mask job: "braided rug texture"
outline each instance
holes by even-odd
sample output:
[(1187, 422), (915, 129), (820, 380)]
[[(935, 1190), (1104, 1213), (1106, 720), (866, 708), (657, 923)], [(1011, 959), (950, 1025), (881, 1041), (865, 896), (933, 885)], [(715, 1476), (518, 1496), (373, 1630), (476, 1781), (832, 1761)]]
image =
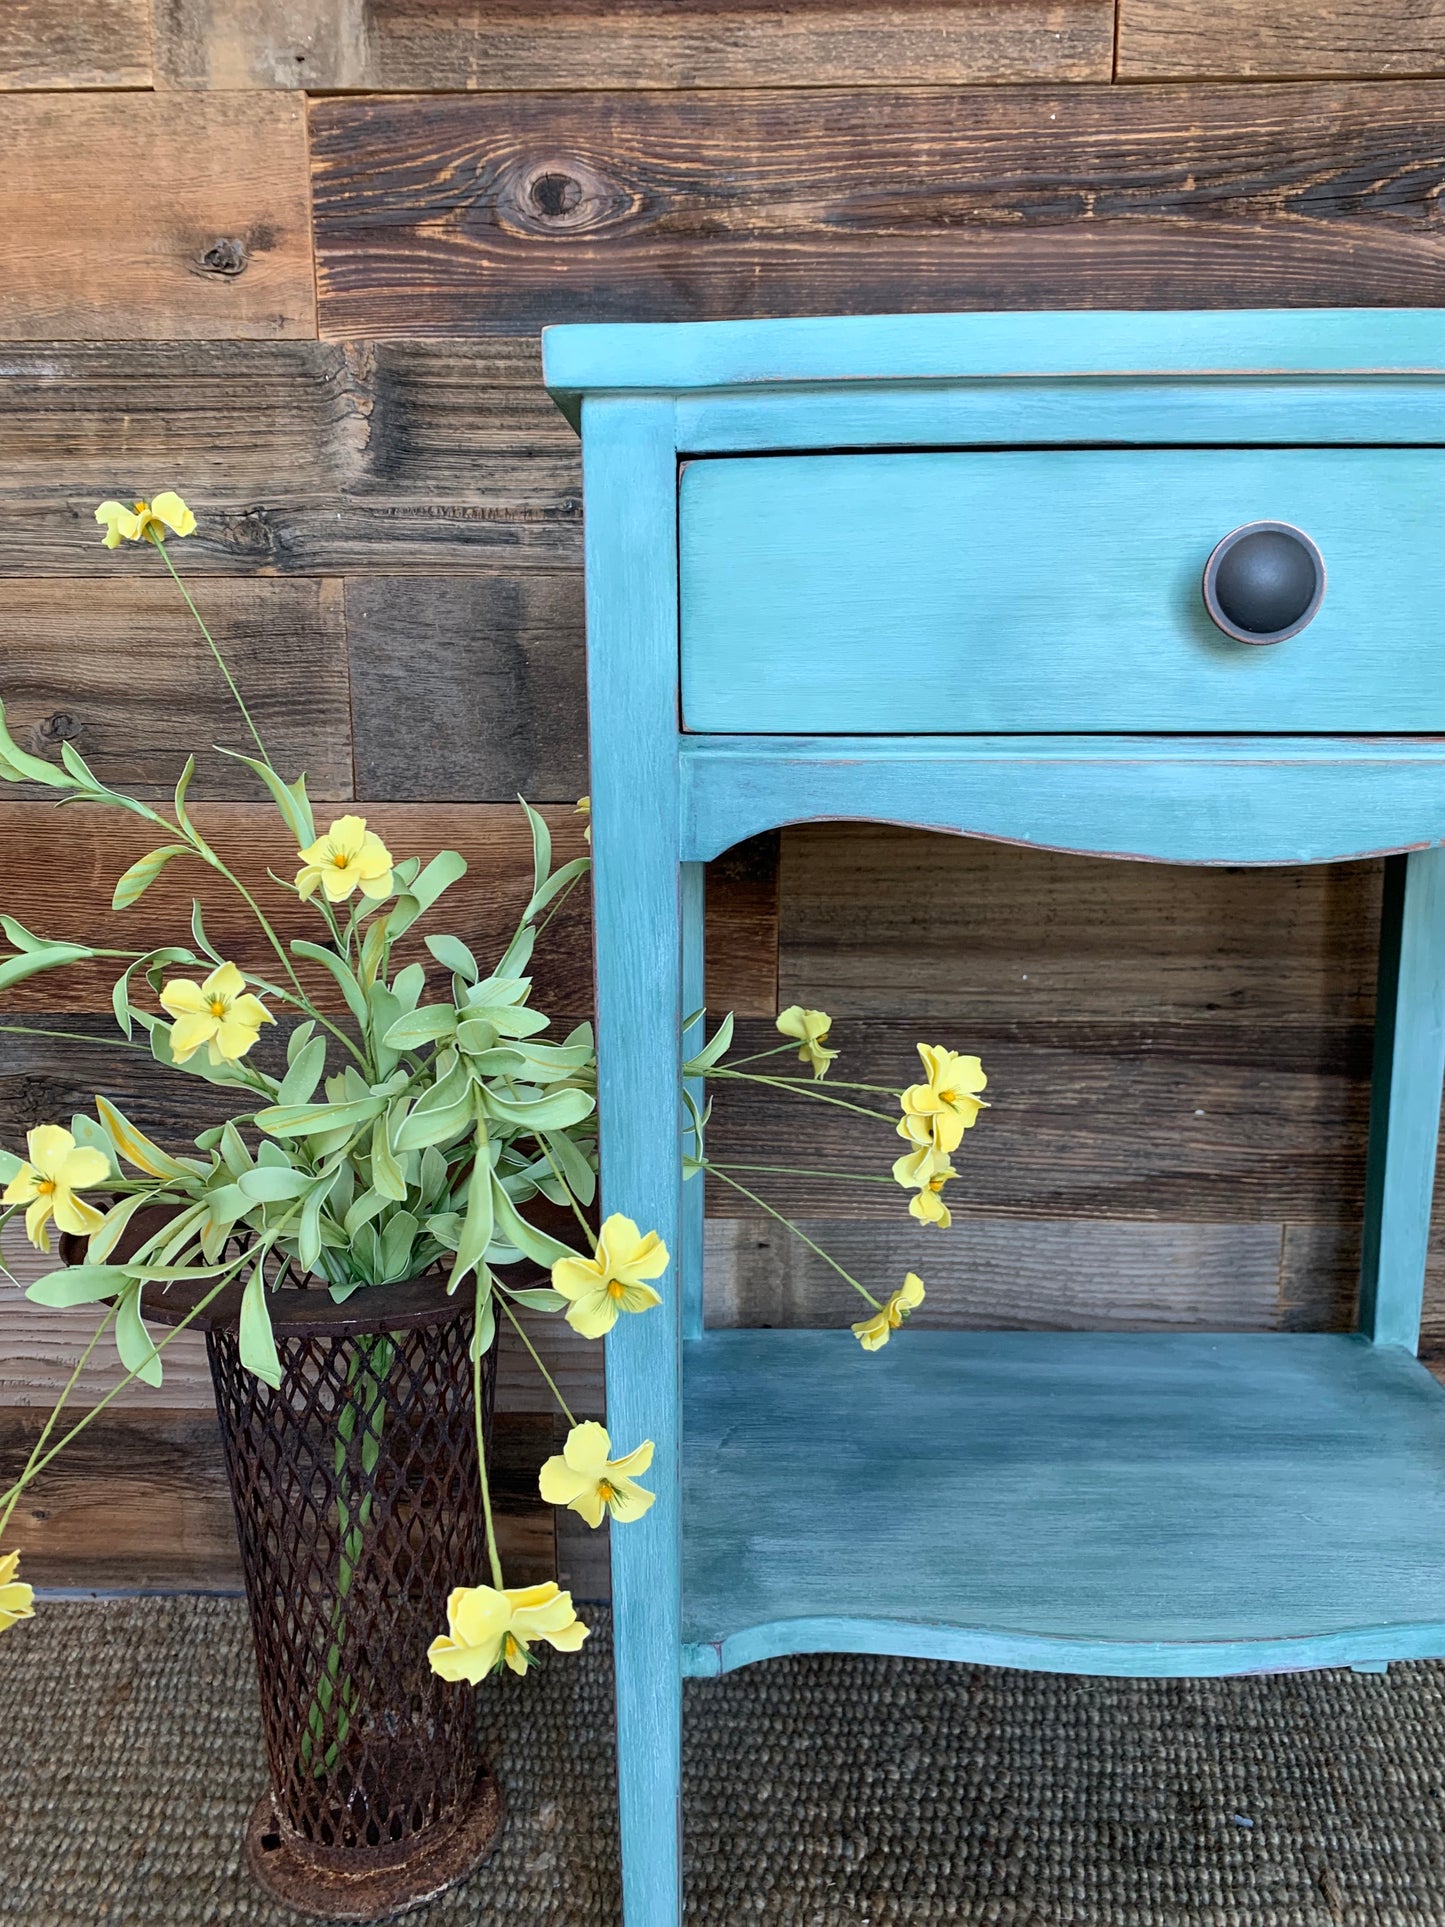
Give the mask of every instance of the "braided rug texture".
[[(1445, 1665), (1399, 1665), (1385, 1678), (1344, 1672), (1208, 1682), (1095, 1681), (866, 1657), (784, 1659), (686, 1689), (689, 1927), (975, 1927), (1440, 1927), (1445, 1921)], [(238, 1601), (193, 1598), (86, 1604), (51, 1602), (0, 1641), (0, 1921), (7, 1927), (193, 1927), (299, 1927), (299, 1917), (261, 1897), (239, 1867), (238, 1837), (263, 1782), (255, 1685), (243, 1609)], [(616, 1927), (619, 1911), (606, 1613), (590, 1609), (598, 1633), (579, 1656), (554, 1656), (526, 1683), (507, 1678), (479, 1693), (480, 1713), (510, 1811), (500, 1850), (466, 1885), (406, 1918), (422, 1927)]]

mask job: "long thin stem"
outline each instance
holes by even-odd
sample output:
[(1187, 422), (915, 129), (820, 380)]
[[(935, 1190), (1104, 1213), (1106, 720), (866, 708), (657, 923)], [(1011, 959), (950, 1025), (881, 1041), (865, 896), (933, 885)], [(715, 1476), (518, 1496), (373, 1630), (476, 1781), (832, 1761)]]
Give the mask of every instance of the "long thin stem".
[(886, 1113), (881, 1113), (840, 1098), (833, 1097), (818, 1089), (814, 1083), (801, 1080), (772, 1078), (755, 1073), (715, 1069), (705, 1074), (710, 1078), (720, 1078), (751, 1082), (767, 1087), (805, 1093), (819, 1101), (888, 1123), (896, 1123), (896, 1119)]
[[(64, 1032), (37, 1027), (0, 1022), (0, 1032), (28, 1035), (62, 1040), (73, 1044), (78, 1040), (82, 1042), (100, 1041), (83, 1032)], [(148, 1047), (133, 1040), (119, 1039), (105, 1039), (107, 1048), (118, 1047), (144, 1051), (147, 1056), (151, 1055)]]
[(844, 1172), (831, 1169), (785, 1167), (769, 1164), (740, 1163), (730, 1160), (726, 1164), (711, 1167), (720, 1170), (760, 1172), (808, 1178), (834, 1179), (852, 1182), (868, 1182), (891, 1186), (898, 1182), (891, 1176), (886, 1177), (873, 1173)]
[(473, 1400), (480, 1487), (488, 1554), (493, 1585), (497, 1591), (504, 1591), (504, 1579), (494, 1527), (486, 1459), (486, 1444), (482, 1392), (482, 1350), (479, 1342), (481, 1323), (487, 1300), (487, 1286), (479, 1272), (475, 1282), (475, 1320), (473, 1338)]
[(37, 1464), (68, 1400), (97, 1346), (116, 1315), (116, 1307), (112, 1306), (85, 1347), (50, 1413), (28, 1458), (19, 1480), (0, 1514), (0, 1539), (8, 1525), (25, 1487)]
[(743, 1065), (752, 1063), (796, 1049), (795, 1044), (790, 1041), (763, 1051), (753, 1053), (745, 1057), (725, 1060), (725, 1068), (735, 1070)]
[[(563, 1188), (574, 1215), (594, 1250), (598, 1241), (595, 1234), (544, 1138), (538, 1133), (533, 1133), (533, 1139), (543, 1153), (551, 1170)], [(514, 1089), (513, 1082), (509, 1077), (506, 1082), (510, 1091)]]
[(182, 579), (174, 567), (163, 539), (155, 538), (154, 543), (210, 648), (261, 755), (268, 768), (275, 769), (261, 735), (221, 653)]
[(501, 1302), (504, 1313), (527, 1350), (549, 1389), (552, 1393), (569, 1424), (575, 1427), (577, 1422), (575, 1417), (522, 1325), (507, 1302), (502, 1298)]
[(718, 1166), (705, 1161), (704, 1169), (720, 1178), (781, 1224), (818, 1256), (864, 1297), (866, 1301), (876, 1309), (882, 1310), (880, 1302), (836, 1260), (805, 1234), (796, 1224)]

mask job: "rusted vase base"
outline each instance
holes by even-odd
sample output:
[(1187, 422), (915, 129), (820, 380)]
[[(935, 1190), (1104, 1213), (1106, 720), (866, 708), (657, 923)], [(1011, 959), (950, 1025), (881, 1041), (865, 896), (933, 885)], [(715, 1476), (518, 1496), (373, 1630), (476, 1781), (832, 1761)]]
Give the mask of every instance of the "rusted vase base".
[(457, 1825), (401, 1864), (355, 1872), (320, 1868), (291, 1847), (278, 1828), (270, 1791), (263, 1795), (250, 1817), (244, 1840), (244, 1861), (256, 1882), (283, 1903), (314, 1918), (328, 1921), (369, 1922), (393, 1918), (431, 1901), (479, 1866), (495, 1848), (502, 1830), (504, 1814), (500, 1791), (490, 1770), (483, 1767), (467, 1811)]

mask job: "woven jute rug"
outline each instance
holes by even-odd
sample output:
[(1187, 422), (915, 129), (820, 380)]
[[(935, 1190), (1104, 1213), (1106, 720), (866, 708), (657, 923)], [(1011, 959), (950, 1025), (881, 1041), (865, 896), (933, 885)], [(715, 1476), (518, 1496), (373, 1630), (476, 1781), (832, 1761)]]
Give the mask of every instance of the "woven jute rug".
[[(1445, 1922), (1445, 1665), (1399, 1665), (1386, 1677), (1333, 1673), (1213, 1682), (1093, 1681), (864, 1657), (781, 1660), (686, 1689), (687, 1919), (711, 1927), (931, 1927), (938, 1923), (998, 1923), (1005, 1927), (1435, 1927)], [(0, 1640), (0, 1920), (8, 1927), (191, 1927), (191, 1922), (290, 1927), (299, 1919), (257, 1895), (238, 1864), (238, 1837), (263, 1780), (255, 1688), (243, 1609), (234, 1601), (183, 1599), (94, 1604), (52, 1603)], [(483, 1722), (510, 1810), (500, 1851), (467, 1885), (407, 1919), (431, 1927), (615, 1927), (619, 1912), (606, 1614), (591, 1610), (600, 1633), (579, 1656), (554, 1656), (526, 1683), (508, 1677), (479, 1694)]]

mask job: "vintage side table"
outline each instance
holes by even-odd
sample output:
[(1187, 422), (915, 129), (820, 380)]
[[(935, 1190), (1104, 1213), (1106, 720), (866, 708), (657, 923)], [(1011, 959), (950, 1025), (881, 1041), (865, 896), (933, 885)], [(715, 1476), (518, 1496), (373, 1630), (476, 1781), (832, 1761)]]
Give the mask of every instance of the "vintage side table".
[[(866, 1651), (1119, 1676), (1213, 1675), (1445, 1656), (1445, 1395), (1416, 1359), (1445, 1043), (1445, 313), (1293, 312), (943, 316), (557, 328), (545, 336), (546, 381), (583, 436), (601, 1093), (606, 1205), (657, 1229), (678, 1257), (661, 1311), (622, 1320), (607, 1342), (609, 1424), (621, 1447), (655, 1439), (655, 1507), (612, 1538), (626, 1927), (674, 1927), (679, 1917), (680, 1682), (787, 1652)], [(868, 1356), (848, 1332), (703, 1329), (701, 1184), (680, 1185), (679, 1025), (702, 1001), (702, 863), (738, 840), (786, 822), (853, 818), (1175, 864), (1295, 865), (1387, 853), (1363, 1267), (1357, 1334), (907, 1333)]]

